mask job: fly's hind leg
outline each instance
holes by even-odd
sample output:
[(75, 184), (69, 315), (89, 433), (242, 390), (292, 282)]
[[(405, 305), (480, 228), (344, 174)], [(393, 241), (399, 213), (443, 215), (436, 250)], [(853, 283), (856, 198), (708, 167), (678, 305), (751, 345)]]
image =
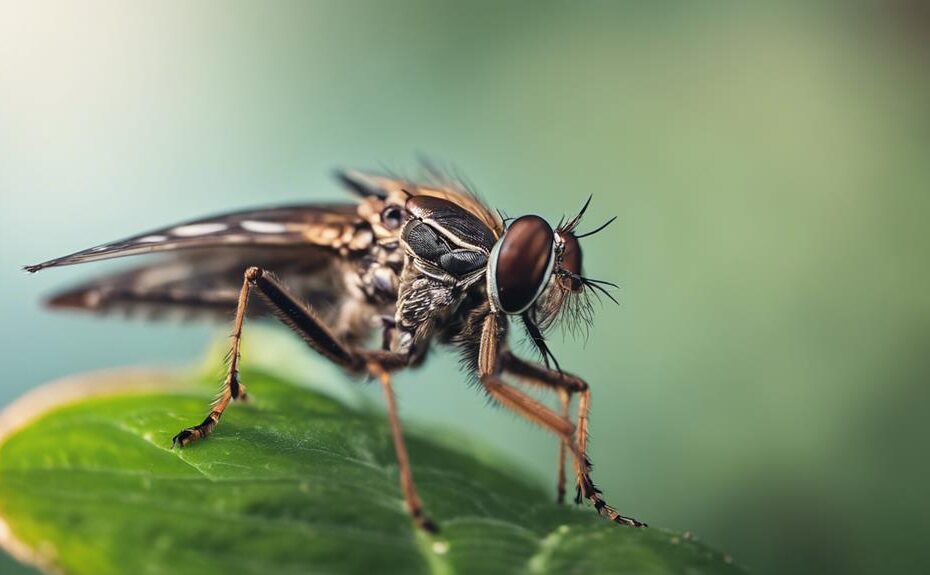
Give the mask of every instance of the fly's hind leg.
[(227, 372), (221, 393), (213, 403), (210, 412), (200, 424), (183, 430), (175, 435), (172, 442), (173, 446), (184, 447), (197, 440), (205, 437), (210, 434), (218, 423), (229, 403), (234, 400), (245, 400), (247, 396), (245, 388), (239, 380), (240, 345), (244, 318), (252, 285), (259, 268), (252, 268), (246, 270), (238, 299), (233, 331), (230, 337), (231, 343), (227, 364)]
[(430, 532), (439, 531), (436, 525), (425, 513), (414, 483), (389, 373), (406, 367), (410, 359), (407, 354), (376, 350), (366, 350), (346, 345), (306, 306), (291, 295), (278, 280), (269, 273), (256, 267), (251, 267), (245, 273), (243, 288), (240, 295), (230, 357), (230, 367), (224, 391), (208, 417), (201, 425), (181, 432), (178, 437), (190, 432), (198, 437), (203, 437), (212, 430), (226, 406), (234, 397), (234, 390), (241, 394), (244, 390), (238, 380), (239, 344), (245, 310), (251, 289), (257, 289), (276, 317), (301, 337), (312, 348), (347, 371), (354, 373), (366, 373), (378, 379), (383, 389), (387, 403), (389, 420), (400, 473), (400, 484), (410, 515), (418, 526)]

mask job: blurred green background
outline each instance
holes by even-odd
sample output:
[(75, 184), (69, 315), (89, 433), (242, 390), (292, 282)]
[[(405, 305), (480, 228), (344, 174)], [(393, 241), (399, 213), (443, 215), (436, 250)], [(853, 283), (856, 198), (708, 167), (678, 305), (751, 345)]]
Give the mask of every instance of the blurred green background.
[[(621, 283), (621, 307), (604, 306), (587, 342), (554, 338), (563, 366), (586, 376), (594, 386), (592, 452), (597, 478), (616, 506), (655, 525), (693, 532), (759, 573), (916, 573), (928, 569), (924, 540), (930, 534), (926, 418), (930, 396), (930, 259), (930, 10), (921, 2), (625, 4), (618, 3), (284, 2), (1, 2), (0, 7), (0, 277), (2, 404), (47, 380), (82, 371), (128, 364), (184, 364), (197, 360), (218, 327), (151, 324), (46, 313), (37, 303), (43, 294), (114, 266), (66, 268), (28, 277), (19, 266), (194, 216), (252, 205), (346, 197), (328, 175), (334, 167), (386, 167), (414, 174), (420, 153), (459, 167), (493, 205), (511, 214), (535, 212), (556, 220), (594, 194), (592, 225), (615, 213), (620, 221), (584, 244), (588, 274)], [(451, 425), (496, 443), (542, 482), (553, 481), (555, 440), (503, 411), (486, 408), (484, 397), (457, 381), (455, 359), (446, 354), (397, 384), (406, 419)], [(0, 572), (18, 572), (8, 559), (0, 559)]]

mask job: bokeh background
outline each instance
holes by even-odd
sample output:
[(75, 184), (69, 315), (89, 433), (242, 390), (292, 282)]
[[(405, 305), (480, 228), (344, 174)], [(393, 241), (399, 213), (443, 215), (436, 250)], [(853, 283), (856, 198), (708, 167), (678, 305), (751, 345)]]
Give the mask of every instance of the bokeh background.
[[(152, 324), (47, 313), (38, 305), (41, 295), (113, 266), (67, 268), (28, 277), (18, 266), (193, 216), (252, 205), (346, 197), (328, 175), (334, 167), (383, 167), (414, 174), (420, 153), (457, 166), (495, 206), (511, 214), (534, 212), (556, 219), (594, 194), (590, 226), (615, 213), (620, 221), (584, 244), (588, 274), (620, 283), (621, 307), (602, 307), (588, 342), (554, 339), (564, 367), (588, 376), (594, 387), (592, 453), (599, 482), (621, 509), (659, 526), (691, 531), (758, 573), (926, 573), (930, 510), (926, 419), (930, 378), (930, 10), (921, 2), (658, 3), (646, 5), (599, 2), (456, 3), (448, 2), (0, 2), (0, 324), (2, 328), (0, 402), (5, 403), (45, 381), (82, 371), (127, 364), (183, 364), (198, 361), (217, 326)], [(542, 482), (552, 481), (555, 441), (456, 383), (454, 357), (436, 357), (424, 370), (397, 383), (406, 419), (448, 425), (492, 441)], [(19, 572), (10, 559), (0, 559), (0, 572)]]

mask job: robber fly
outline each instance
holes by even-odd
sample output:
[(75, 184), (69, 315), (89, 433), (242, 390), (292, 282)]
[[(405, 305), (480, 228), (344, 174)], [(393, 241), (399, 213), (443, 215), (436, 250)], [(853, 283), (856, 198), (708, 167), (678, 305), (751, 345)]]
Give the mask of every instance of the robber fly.
[[(587, 382), (560, 369), (545, 341), (544, 332), (561, 320), (572, 322), (590, 320), (590, 293), (610, 295), (600, 282), (583, 276), (580, 239), (604, 228), (608, 223), (584, 235), (575, 232), (589, 203), (575, 216), (552, 227), (536, 214), (508, 220), (490, 209), (459, 180), (431, 170), (424, 182), (351, 171), (337, 174), (342, 183), (358, 197), (354, 203), (308, 204), (242, 211), (185, 222), (26, 267), (28, 271), (155, 252), (171, 252), (168, 259), (86, 283), (50, 298), (50, 306), (103, 312), (113, 310), (183, 311), (223, 314), (236, 310), (227, 370), (221, 393), (202, 422), (179, 432), (172, 441), (180, 449), (212, 433), (230, 402), (247, 397), (239, 375), (241, 333), (252, 291), (261, 296), (249, 309), (250, 315), (271, 314), (293, 330), (312, 348), (350, 373), (366, 375), (379, 381), (385, 395), (402, 488), (409, 511), (417, 526), (433, 532), (437, 527), (424, 512), (410, 468), (389, 374), (421, 365), (434, 343), (459, 349), (469, 374), (493, 401), (556, 434), (560, 440), (557, 500), (565, 501), (565, 457), (574, 461), (577, 504), (587, 499), (601, 515), (617, 523), (639, 527), (645, 524), (620, 514), (604, 500), (590, 477), (591, 465), (586, 453), (590, 391)], [(507, 345), (510, 318), (518, 320), (545, 361), (540, 365), (515, 356)], [(554, 411), (505, 380), (509, 378), (557, 393), (562, 409)], [(378, 330), (383, 340), (380, 350), (362, 346)], [(576, 423), (571, 421), (569, 411), (574, 394), (579, 396)]]

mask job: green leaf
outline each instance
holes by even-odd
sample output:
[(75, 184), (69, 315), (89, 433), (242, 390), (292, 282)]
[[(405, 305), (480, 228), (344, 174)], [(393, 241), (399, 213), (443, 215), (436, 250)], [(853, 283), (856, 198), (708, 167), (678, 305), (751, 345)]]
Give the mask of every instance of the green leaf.
[(117, 372), (44, 388), (11, 407), (3, 417), (0, 465), (0, 541), (19, 558), (66, 574), (161, 573), (206, 575), (212, 573), (300, 574), (320, 573), (742, 573), (722, 555), (689, 538), (659, 528), (631, 529), (600, 519), (592, 509), (555, 505), (550, 494), (507, 467), (485, 449), (455, 447), (431, 434), (407, 435), (415, 477), (429, 512), (443, 530), (433, 537), (415, 530), (405, 513), (390, 436), (383, 413), (352, 406), (262, 370), (242, 373), (253, 401), (231, 406), (214, 435), (183, 450), (171, 449), (172, 434), (200, 420), (216, 387), (216, 377), (145, 372)]

